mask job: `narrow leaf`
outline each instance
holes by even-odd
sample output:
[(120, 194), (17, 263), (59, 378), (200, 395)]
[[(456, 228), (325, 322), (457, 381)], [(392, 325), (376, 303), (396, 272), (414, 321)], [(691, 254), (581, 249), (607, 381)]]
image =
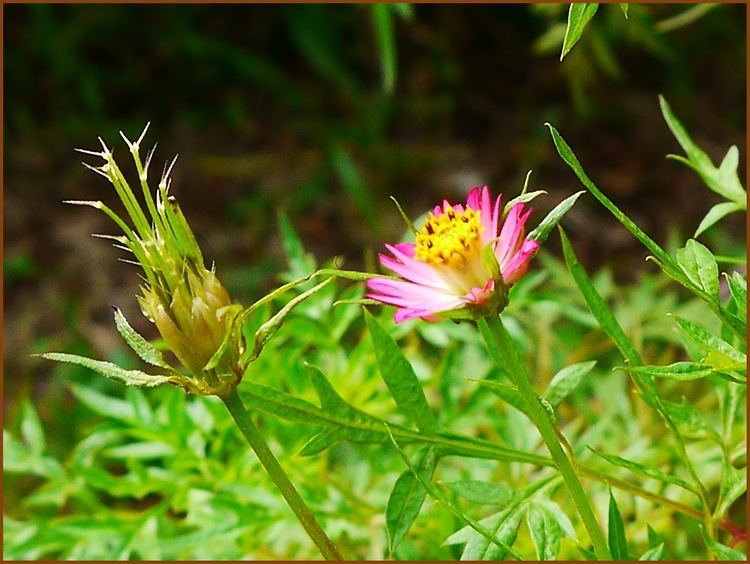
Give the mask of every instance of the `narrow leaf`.
[(560, 59), (561, 62), (580, 38), (585, 27), (597, 11), (599, 3), (571, 3), (569, 9), (567, 25), (561, 53)]
[(747, 556), (741, 552), (726, 546), (710, 538), (706, 533), (703, 524), (699, 525), (704, 542), (710, 551), (721, 560), (730, 561), (738, 560), (739, 561), (747, 561)]
[(512, 501), (515, 497), (515, 492), (506, 485), (501, 483), (499, 484), (484, 482), (476, 480), (463, 480), (454, 482), (447, 484), (451, 489), (457, 495), (475, 503), (486, 505), (506, 505)]
[(666, 483), (676, 485), (694, 493), (694, 490), (690, 484), (684, 480), (676, 476), (665, 473), (655, 468), (650, 467), (615, 455), (607, 454), (591, 449), (595, 454), (614, 465), (621, 467), (643, 476), (656, 479)]
[(429, 433), (435, 432), (438, 426), (426, 400), (423, 392), (415, 373), (396, 343), (375, 318), (365, 308), (364, 313), (372, 340), (377, 361), (381, 374), (402, 413), (414, 421), (420, 430)]
[(145, 386), (150, 387), (174, 381), (173, 376), (157, 375), (152, 375), (136, 370), (125, 370), (112, 363), (92, 359), (80, 356), (63, 353), (47, 353), (39, 355), (50, 360), (81, 365), (109, 378), (119, 381), (127, 385)]
[(610, 489), (609, 505), (608, 528), (608, 538), (610, 551), (612, 555), (613, 560), (628, 560), (628, 556), (627, 545), (624, 526), (620, 512), (613, 494)]
[(114, 307), (114, 317), (117, 329), (123, 338), (142, 360), (154, 366), (167, 369), (171, 369), (164, 359), (162, 354), (148, 341), (132, 328), (119, 308)]
[(583, 377), (591, 371), (596, 364), (596, 361), (589, 361), (571, 365), (560, 370), (552, 379), (543, 396), (554, 408), (579, 385)]
[(537, 240), (541, 245), (546, 239), (551, 231), (560, 221), (563, 217), (572, 207), (576, 201), (585, 191), (580, 191), (568, 197), (557, 205), (554, 209), (550, 211), (544, 219), (529, 234), (527, 238)]
[(718, 266), (711, 252), (702, 244), (692, 239), (690, 239), (685, 246), (676, 252), (677, 261), (683, 271), (691, 282), (701, 289), (716, 303), (718, 303)]
[(562, 530), (557, 520), (544, 505), (532, 503), (529, 506), (527, 514), (527, 523), (536, 551), (537, 558), (540, 560), (555, 560), (559, 552), (562, 538)]
[[(415, 475), (411, 468), (407, 468), (398, 478), (389, 497), (386, 508), (386, 525), (388, 536), (388, 553), (392, 556), (397, 547), (417, 517), (426, 497), (427, 493)], [(427, 483), (431, 481), (436, 468), (437, 458), (431, 446), (421, 451), (420, 461), (414, 468)]]
[(723, 202), (713, 206), (702, 220), (695, 232), (694, 237), (697, 237), (728, 214), (739, 211), (744, 211), (744, 207), (738, 203), (732, 202)]

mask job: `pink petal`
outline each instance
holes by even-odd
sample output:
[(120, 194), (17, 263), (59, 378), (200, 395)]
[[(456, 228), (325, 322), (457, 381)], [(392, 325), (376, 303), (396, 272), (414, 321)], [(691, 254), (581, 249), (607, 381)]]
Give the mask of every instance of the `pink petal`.
[(503, 225), (495, 251), (500, 266), (502, 271), (504, 266), (516, 252), (521, 245), (524, 235), (524, 226), (532, 210), (527, 208), (522, 202), (514, 206), (509, 212)]
[(502, 270), (503, 278), (506, 284), (510, 284), (521, 278), (527, 271), (530, 260), (540, 246), (537, 240), (530, 239), (526, 239), (523, 243), (518, 251), (508, 262), (506, 266)]
[(444, 289), (448, 289), (445, 282), (432, 267), (420, 261), (413, 259), (405, 259), (401, 262), (385, 255), (379, 254), (379, 260), (384, 266), (409, 281), (424, 285)]

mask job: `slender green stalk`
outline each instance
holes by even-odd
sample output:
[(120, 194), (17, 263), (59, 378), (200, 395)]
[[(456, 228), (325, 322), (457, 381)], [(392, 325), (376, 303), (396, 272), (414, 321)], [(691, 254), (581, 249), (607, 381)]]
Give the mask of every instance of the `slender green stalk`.
[(243, 435), (258, 457), (261, 463), (308, 534), (326, 560), (344, 560), (337, 549), (321, 528), (274, 455), (257, 427), (252, 420), (235, 389), (222, 399)]
[(489, 316), (479, 320), (478, 325), (493, 360), (507, 370), (517, 388), (528, 415), (539, 431), (565, 483), (589, 534), (597, 558), (601, 560), (611, 560), (611, 556), (603, 533), (576, 472), (572, 458), (567, 455), (560, 444), (557, 430), (535, 392), (529, 379), (525, 366), (499, 316)]

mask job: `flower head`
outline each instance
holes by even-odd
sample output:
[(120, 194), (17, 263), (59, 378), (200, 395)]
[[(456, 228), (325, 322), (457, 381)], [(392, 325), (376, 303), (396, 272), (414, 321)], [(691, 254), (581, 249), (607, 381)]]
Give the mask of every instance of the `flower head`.
[(446, 317), (475, 317), (488, 310), (499, 310), (505, 305), (507, 287), (525, 275), (530, 260), (539, 247), (537, 240), (525, 238), (525, 224), (532, 210), (522, 203), (514, 205), (503, 218), (500, 195), (492, 202), (489, 189), (474, 187), (470, 192), (465, 205), (452, 205), (446, 201), (434, 208), (418, 232), (414, 243), (402, 243), (386, 246), (391, 255), (380, 254), (380, 262), (403, 279), (373, 278), (368, 281), (369, 298), (398, 307), (394, 317), (396, 324), (415, 317), (433, 321)]

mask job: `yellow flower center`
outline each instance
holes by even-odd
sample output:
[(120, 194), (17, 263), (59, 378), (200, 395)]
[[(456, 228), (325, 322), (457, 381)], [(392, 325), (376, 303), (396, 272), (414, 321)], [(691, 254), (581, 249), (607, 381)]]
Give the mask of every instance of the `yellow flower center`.
[(457, 211), (449, 205), (438, 217), (431, 212), (426, 220), (424, 225), (416, 237), (416, 258), (434, 266), (442, 266), (452, 268), (465, 268), (472, 258), (477, 256), (481, 248), (481, 240), (480, 235), (483, 229), (480, 219), (480, 211), (468, 208), (463, 211)]

